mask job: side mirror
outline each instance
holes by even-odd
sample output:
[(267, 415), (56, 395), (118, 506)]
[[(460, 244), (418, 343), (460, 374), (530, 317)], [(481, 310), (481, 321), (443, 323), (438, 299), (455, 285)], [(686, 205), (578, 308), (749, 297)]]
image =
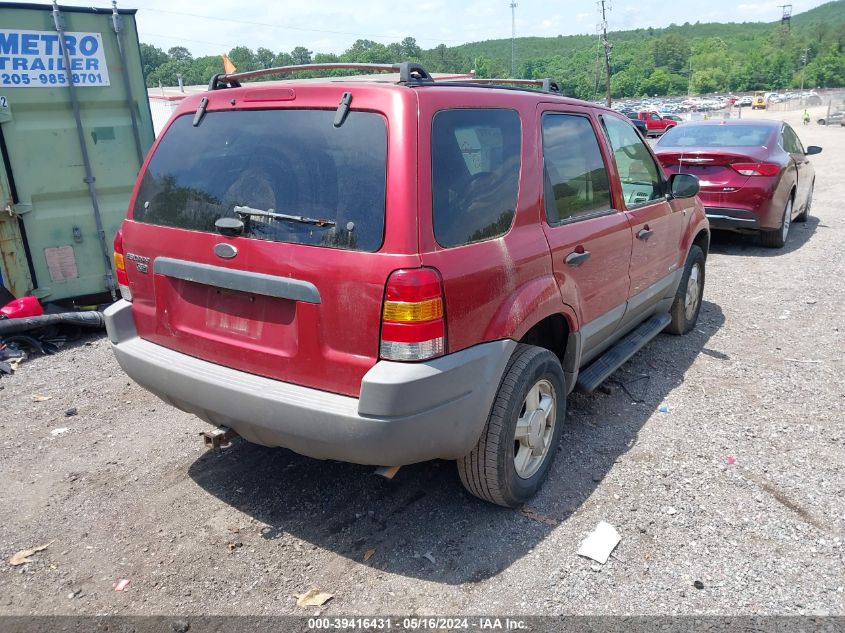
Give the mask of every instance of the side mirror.
[(670, 178), (670, 189), (672, 197), (677, 198), (692, 198), (698, 194), (700, 187), (699, 181), (697, 177), (689, 174), (673, 174)]
[(805, 155), (814, 155), (818, 154), (822, 152), (822, 147), (818, 146), (808, 146), (805, 151)]

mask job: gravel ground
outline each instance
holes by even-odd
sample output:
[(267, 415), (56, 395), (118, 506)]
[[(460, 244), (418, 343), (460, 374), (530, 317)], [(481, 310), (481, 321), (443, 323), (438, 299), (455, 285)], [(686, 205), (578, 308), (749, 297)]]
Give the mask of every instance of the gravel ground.
[[(0, 383), (0, 476), (5, 488), (0, 507), (0, 614), (311, 614), (296, 607), (293, 595), (316, 587), (336, 596), (321, 612), (331, 614), (845, 614), (845, 456), (844, 276), (845, 129), (796, 126), (804, 142), (824, 145), (825, 152), (813, 159), (818, 174), (813, 218), (795, 226), (784, 251), (763, 250), (750, 239), (717, 234), (709, 257), (705, 302), (697, 329), (686, 337), (660, 336), (612, 377), (609, 393), (573, 396), (560, 453), (544, 488), (523, 513), (478, 502), (461, 489), (453, 463), (433, 462), (404, 468), (391, 483), (374, 476), (369, 468), (314, 460), (237, 441), (225, 451), (206, 453), (197, 435), (207, 425), (160, 402), (124, 377), (103, 337), (90, 337), (52, 357), (33, 359)], [(574, 554), (583, 538), (603, 519), (615, 525), (623, 538), (614, 556), (602, 567)], [(27, 564), (14, 568), (5, 562), (18, 550), (50, 543)], [(126, 592), (113, 590), (119, 579), (131, 580)]]

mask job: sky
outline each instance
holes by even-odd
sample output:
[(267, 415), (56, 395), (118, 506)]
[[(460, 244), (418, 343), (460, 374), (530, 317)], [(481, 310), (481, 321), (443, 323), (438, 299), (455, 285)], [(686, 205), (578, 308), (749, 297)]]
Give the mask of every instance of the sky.
[[(511, 37), (511, 1), (407, 0), (322, 0), (310, 2), (283, 0), (150, 0), (133, 2), (118, 0), (119, 8), (136, 8), (140, 40), (166, 50), (174, 46), (185, 46), (196, 56), (223, 53), (238, 45), (288, 52), (300, 44), (313, 52), (342, 53), (357, 39), (368, 39), (387, 44), (411, 35), (424, 48)], [(646, 27), (660, 27), (687, 22), (763, 21), (769, 22), (780, 19), (783, 0), (744, 2), (740, 0), (708, 0), (704, 2), (660, 0), (611, 0), (607, 23), (610, 31)], [(517, 0), (516, 15), (517, 36), (548, 36), (595, 33), (600, 16), (595, 0), (566, 0), (555, 2), (540, 0)], [(111, 2), (103, 0), (60, 0), (61, 5), (111, 7)], [(826, 2), (821, 0), (793, 0), (793, 15)]]

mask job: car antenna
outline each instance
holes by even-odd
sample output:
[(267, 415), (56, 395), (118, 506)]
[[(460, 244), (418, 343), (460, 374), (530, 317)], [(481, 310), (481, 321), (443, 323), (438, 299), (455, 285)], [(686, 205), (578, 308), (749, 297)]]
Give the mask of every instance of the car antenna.
[(335, 128), (341, 127), (345, 121), (349, 111), (352, 98), (351, 92), (344, 92), (340, 100), (336, 113), (333, 124)]

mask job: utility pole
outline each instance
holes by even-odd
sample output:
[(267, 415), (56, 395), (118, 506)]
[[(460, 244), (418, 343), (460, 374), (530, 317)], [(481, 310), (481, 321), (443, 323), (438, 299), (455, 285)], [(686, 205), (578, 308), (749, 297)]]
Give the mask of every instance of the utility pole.
[(805, 69), (808, 62), (808, 59), (810, 48), (807, 48), (802, 51), (801, 60), (802, 64), (801, 77), (801, 94), (800, 101), (802, 105), (805, 103), (804, 93), (805, 73)]
[(514, 1), (511, 1), (510, 6), (512, 14), (512, 34), (511, 39), (512, 43), (511, 60), (511, 78), (516, 78), (516, 52), (515, 43), (516, 35), (515, 14), (515, 10), (518, 4)]
[(611, 93), (611, 80), (610, 57), (610, 52), (612, 48), (607, 36), (607, 23), (606, 14), (610, 9), (610, 0), (598, 0), (602, 18), (600, 26), (601, 32), (601, 40), (604, 48), (606, 83), (606, 103), (607, 107), (611, 107), (612, 102)]
[(690, 59), (689, 63), (688, 84), (688, 97), (691, 97), (692, 93), (691, 89), (692, 79), (692, 71), (693, 73), (692, 64), (692, 60)]

